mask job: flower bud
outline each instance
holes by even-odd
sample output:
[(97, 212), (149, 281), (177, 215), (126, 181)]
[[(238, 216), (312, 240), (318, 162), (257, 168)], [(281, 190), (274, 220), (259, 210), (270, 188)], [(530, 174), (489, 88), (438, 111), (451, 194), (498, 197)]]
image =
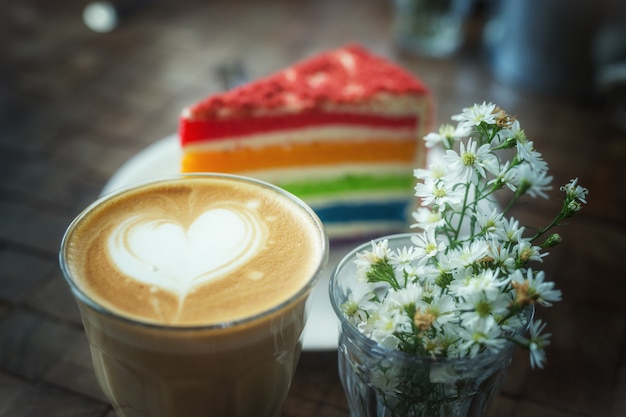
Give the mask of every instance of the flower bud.
[(569, 212), (571, 213), (575, 213), (581, 210), (582, 208), (581, 204), (577, 201), (575, 200), (571, 200), (567, 206)]
[(547, 248), (552, 247), (557, 245), (562, 242), (562, 237), (557, 233), (553, 233), (555, 234), (550, 235), (541, 246), (543, 248)]

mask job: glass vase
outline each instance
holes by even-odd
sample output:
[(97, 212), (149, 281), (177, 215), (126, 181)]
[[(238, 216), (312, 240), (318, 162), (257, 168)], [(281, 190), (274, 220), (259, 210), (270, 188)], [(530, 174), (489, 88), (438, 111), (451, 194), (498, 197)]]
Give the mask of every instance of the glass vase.
[[(370, 248), (372, 244), (368, 243), (358, 247), (344, 257), (332, 274), (330, 280), (330, 293), (331, 303), (340, 321), (341, 329), (338, 346), (339, 375), (349, 404), (351, 417), (474, 417), (485, 416), (490, 405), (499, 392), (511, 362), (515, 346), (511, 341), (505, 347), (497, 352), (484, 352), (472, 358), (441, 358), (421, 357), (385, 347), (364, 335), (344, 317), (340, 307), (348, 298), (351, 286), (355, 285), (356, 254)], [(393, 249), (411, 245), (409, 234), (382, 237), (388, 240), (389, 249)], [(525, 311), (528, 320), (533, 311)], [(526, 332), (526, 327), (519, 331)]]

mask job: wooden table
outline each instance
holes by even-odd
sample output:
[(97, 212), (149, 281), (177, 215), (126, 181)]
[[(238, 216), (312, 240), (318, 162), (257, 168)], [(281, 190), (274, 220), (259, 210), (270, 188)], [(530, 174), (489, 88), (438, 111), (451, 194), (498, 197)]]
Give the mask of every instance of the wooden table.
[[(551, 165), (557, 187), (576, 175), (590, 191), (588, 207), (562, 233), (564, 240), (544, 262), (547, 273), (564, 293), (564, 301), (539, 314), (549, 320), (553, 337), (545, 370), (530, 371), (526, 352), (519, 351), (492, 416), (600, 417), (626, 416), (626, 295), (625, 272), (626, 236), (624, 232), (626, 134), (613, 127), (601, 103), (580, 101), (524, 91), (500, 83), (491, 77), (477, 43), (470, 40), (461, 52), (450, 59), (438, 60), (407, 56), (394, 48), (390, 38), (390, 1), (378, 0), (161, 1), (150, 4), (109, 34), (92, 33), (81, 23), (82, 0), (49, 1), (5, 1), (0, 12), (0, 370), (0, 417), (46, 416), (115, 416), (96, 384), (78, 312), (58, 269), (56, 256), (61, 235), (73, 216), (96, 197), (109, 178), (125, 161), (150, 144), (176, 131), (179, 111), (185, 105), (222, 88), (215, 72), (221, 63), (235, 59), (245, 64), (250, 77), (262, 76), (321, 50), (356, 41), (403, 64), (430, 85), (438, 103), (438, 123), (475, 102), (492, 101), (519, 117), (528, 134)], [(348, 417), (345, 398), (339, 382), (334, 351), (304, 352), (284, 410), (283, 417)], [(555, 198), (519, 208), (514, 215), (533, 224), (543, 224), (559, 206)]]

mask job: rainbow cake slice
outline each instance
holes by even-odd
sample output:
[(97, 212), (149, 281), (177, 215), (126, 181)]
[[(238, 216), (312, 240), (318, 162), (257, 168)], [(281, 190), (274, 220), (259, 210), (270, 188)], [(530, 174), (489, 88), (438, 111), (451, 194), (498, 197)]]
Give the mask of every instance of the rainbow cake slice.
[(411, 73), (357, 45), (349, 45), (310, 58), (272, 75), (223, 93), (214, 95), (184, 109), (181, 116), (179, 133), (183, 152), (182, 172), (222, 172), (250, 176), (275, 184), (297, 195), (311, 206), (325, 224), (330, 238), (350, 238), (378, 235), (406, 230), (413, 201), (413, 169), (423, 165), (426, 152), (421, 139), (430, 125), (432, 101), (427, 87)]

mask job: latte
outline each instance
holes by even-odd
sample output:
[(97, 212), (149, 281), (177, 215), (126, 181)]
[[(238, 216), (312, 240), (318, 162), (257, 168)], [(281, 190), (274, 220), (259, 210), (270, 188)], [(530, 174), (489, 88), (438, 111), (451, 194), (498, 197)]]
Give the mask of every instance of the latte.
[(187, 176), (153, 182), (105, 197), (88, 207), (68, 228), (61, 247), (61, 267), (77, 301), (90, 347), (96, 376), (101, 387), (120, 417), (277, 417), (288, 392), (301, 348), (301, 338), (306, 316), (306, 301), (328, 254), (326, 234), (318, 219), (310, 209), (293, 196), (267, 184), (240, 177), (207, 174)]
[(288, 299), (299, 291), (315, 274), (323, 255), (324, 243), (315, 220), (308, 211), (275, 190), (244, 182), (233, 183), (222, 177), (197, 177), (151, 184), (116, 195), (97, 205), (79, 219), (67, 237), (67, 265), (78, 289), (102, 306), (118, 314), (138, 320), (171, 325), (203, 325), (243, 319), (262, 312)]

